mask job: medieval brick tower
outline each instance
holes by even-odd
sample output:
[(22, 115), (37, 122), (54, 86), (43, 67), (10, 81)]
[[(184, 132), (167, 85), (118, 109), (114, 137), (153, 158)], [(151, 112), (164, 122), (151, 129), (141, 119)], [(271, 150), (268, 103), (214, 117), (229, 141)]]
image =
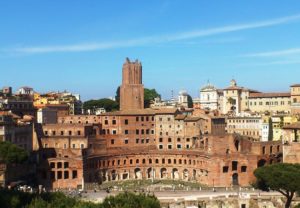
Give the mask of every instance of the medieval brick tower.
[(120, 88), (120, 111), (124, 110), (143, 109), (144, 107), (144, 87), (142, 83), (142, 67), (141, 63), (137, 59), (135, 62), (131, 62), (127, 57), (126, 60), (124, 64), (123, 63), (122, 76), (122, 84)]

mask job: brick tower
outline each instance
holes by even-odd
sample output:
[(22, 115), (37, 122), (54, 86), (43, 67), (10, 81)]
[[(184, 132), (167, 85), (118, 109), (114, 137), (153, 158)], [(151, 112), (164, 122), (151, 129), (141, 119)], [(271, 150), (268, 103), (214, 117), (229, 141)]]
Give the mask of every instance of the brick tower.
[(143, 109), (144, 107), (144, 87), (142, 83), (142, 67), (141, 63), (137, 59), (135, 62), (131, 62), (127, 57), (126, 60), (124, 64), (123, 63), (122, 76), (122, 84), (120, 88), (120, 110), (126, 110)]

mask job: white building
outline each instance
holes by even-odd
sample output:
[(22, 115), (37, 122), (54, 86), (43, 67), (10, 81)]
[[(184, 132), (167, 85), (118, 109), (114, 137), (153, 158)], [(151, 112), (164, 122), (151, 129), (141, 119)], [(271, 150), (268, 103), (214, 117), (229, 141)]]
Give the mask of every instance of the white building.
[(180, 92), (179, 90), (178, 100), (178, 104), (179, 106), (187, 108), (188, 106), (188, 95), (187, 91), (183, 90), (181, 90)]
[(200, 105), (202, 109), (217, 110), (218, 110), (218, 106), (219, 96), (218, 91), (214, 86), (209, 83), (205, 86), (206, 87), (201, 88), (200, 93)]
[(25, 86), (20, 88), (19, 88), (17, 92), (17, 94), (24, 95), (33, 95), (34, 93), (34, 92), (33, 88)]

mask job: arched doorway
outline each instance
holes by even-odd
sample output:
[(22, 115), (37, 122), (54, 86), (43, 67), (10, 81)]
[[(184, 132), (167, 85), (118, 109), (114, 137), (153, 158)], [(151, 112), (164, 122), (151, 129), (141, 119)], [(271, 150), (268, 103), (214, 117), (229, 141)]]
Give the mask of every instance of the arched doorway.
[(117, 180), (117, 176), (118, 176), (116, 172), (116, 170), (112, 170), (111, 175), (111, 179), (113, 180)]
[(189, 173), (187, 169), (184, 169), (183, 172), (183, 180), (186, 180), (186, 182), (189, 178)]
[(177, 168), (173, 168), (172, 173), (172, 178), (176, 180), (180, 179), (179, 178), (179, 173)]
[(238, 177), (238, 173), (234, 173), (232, 176), (232, 185), (237, 186), (235, 185), (239, 185)]
[(161, 179), (166, 179), (167, 177), (167, 172), (166, 168), (161, 168), (161, 172), (160, 170), (161, 175)]
[(135, 174), (135, 179), (142, 179), (142, 173), (140, 168), (137, 168), (134, 170)]

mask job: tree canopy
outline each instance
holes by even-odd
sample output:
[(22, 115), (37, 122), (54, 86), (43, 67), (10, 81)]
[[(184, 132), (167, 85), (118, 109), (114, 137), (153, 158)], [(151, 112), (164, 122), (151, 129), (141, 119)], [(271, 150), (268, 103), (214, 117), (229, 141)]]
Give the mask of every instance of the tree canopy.
[(268, 122), (269, 123), (268, 136), (268, 141), (272, 141), (273, 139), (273, 124), (272, 119), (270, 116)]
[(115, 101), (107, 98), (103, 98), (101, 99), (95, 100), (91, 100), (84, 102), (83, 106), (84, 110), (100, 108), (104, 108), (107, 112), (114, 111), (115, 111), (119, 109), (119, 104)]
[(16, 145), (6, 141), (2, 142), (1, 140), (0, 145), (0, 161), (2, 161), (7, 164), (16, 163), (21, 163), (28, 159), (28, 152), (24, 149)]
[(136, 194), (128, 192), (124, 192), (119, 194), (115, 196), (106, 197), (102, 204), (103, 208), (160, 208), (160, 204), (158, 200), (155, 196), (151, 196), (143, 194)]
[(300, 191), (300, 164), (277, 163), (279, 164), (275, 164), (261, 167), (255, 170), (254, 174), (257, 180), (256, 181), (255, 186), (260, 189), (265, 191), (269, 191), (271, 190), (279, 192), (286, 197), (287, 201), (286, 200), (285, 208), (289, 208), (291, 204), (293, 198), (296, 192)]
[[(154, 89), (152, 89), (144, 88), (144, 106), (145, 108), (149, 108), (151, 103), (151, 101), (152, 101), (157, 97), (161, 97), (161, 95), (157, 93), (158, 92)], [(120, 87), (118, 87), (116, 91), (116, 95), (115, 96), (116, 102), (120, 103)]]
[(152, 101), (157, 97), (161, 97), (161, 95), (157, 93), (155, 89), (152, 89), (144, 88), (144, 106), (145, 108), (149, 108), (151, 103), (151, 101)]
[(187, 95), (188, 107), (189, 108), (193, 108), (193, 100), (191, 96), (189, 95)]
[(110, 196), (104, 199), (103, 203), (95, 203), (83, 201), (78, 198), (66, 196), (66, 195), (60, 192), (53, 192), (39, 194), (35, 193), (26, 193), (17, 191), (5, 190), (0, 190), (0, 207), (21, 208), (78, 208), (160, 208), (160, 204), (158, 200), (155, 196), (151, 196), (143, 194), (136, 194), (127, 192), (119, 194), (115, 196)]

